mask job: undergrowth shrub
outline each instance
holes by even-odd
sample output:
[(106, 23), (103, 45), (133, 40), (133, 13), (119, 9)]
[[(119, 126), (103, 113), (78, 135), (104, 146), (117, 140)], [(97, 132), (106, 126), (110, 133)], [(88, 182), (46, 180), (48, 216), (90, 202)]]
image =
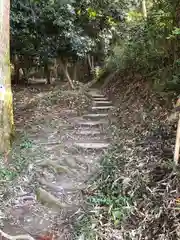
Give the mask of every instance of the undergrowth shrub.
[(79, 240), (82, 235), (84, 239), (88, 240), (93, 239), (97, 239), (98, 236), (101, 239), (106, 239), (106, 233), (101, 229), (106, 226), (112, 227), (118, 229), (121, 223), (129, 216), (132, 211), (133, 205), (133, 199), (129, 194), (125, 194), (124, 187), (126, 180), (121, 174), (124, 170), (126, 159), (122, 158), (123, 146), (119, 145), (114, 145), (102, 158), (102, 163), (101, 161), (102, 168), (99, 174), (98, 173), (90, 184), (90, 186), (87, 190), (88, 194), (87, 199), (87, 203), (89, 211), (87, 215), (85, 214), (81, 220), (76, 225), (76, 232)]
[[(87, 199), (88, 211), (78, 223), (78, 235), (77, 239), (89, 239), (115, 240), (122, 239), (126, 240), (147, 239), (164, 239), (168, 240), (173, 239), (178, 239), (178, 227), (176, 224), (179, 214), (179, 208), (176, 204), (176, 188), (179, 183), (179, 169), (175, 169), (172, 161), (168, 158), (156, 157), (155, 147), (146, 142), (148, 138), (153, 138), (152, 133), (149, 132), (145, 139), (143, 135), (137, 140), (137, 135), (133, 138), (119, 137), (119, 143), (115, 144), (103, 157), (101, 162), (102, 168), (100, 172), (93, 181), (87, 191)], [(116, 128), (116, 133), (123, 133)], [(157, 141), (157, 148), (159, 148)]]
[(141, 74), (145, 79), (154, 83), (154, 88), (158, 91), (169, 92), (173, 91), (179, 93), (180, 91), (179, 85), (180, 83), (179, 77), (180, 73), (179, 66), (180, 56), (178, 52), (179, 46), (179, 38), (180, 32), (179, 28), (175, 27), (176, 24), (174, 19), (175, 9), (175, 3), (165, 1), (160, 4), (153, 4), (149, 9), (147, 20), (140, 16), (138, 10), (132, 11), (131, 16), (121, 28), (123, 31), (118, 41), (116, 41), (112, 48), (111, 54), (106, 59), (106, 69), (113, 71), (120, 71), (128, 74), (133, 72)]

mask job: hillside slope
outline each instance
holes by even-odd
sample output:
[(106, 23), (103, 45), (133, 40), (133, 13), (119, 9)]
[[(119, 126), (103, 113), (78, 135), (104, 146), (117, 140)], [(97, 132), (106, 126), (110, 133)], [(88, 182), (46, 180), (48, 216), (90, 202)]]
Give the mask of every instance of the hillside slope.
[(134, 78), (128, 77), (120, 78), (117, 74), (109, 83), (104, 90), (113, 102), (116, 107), (114, 114), (116, 118), (115, 124), (110, 127), (114, 134), (114, 144), (107, 154), (102, 158), (102, 170), (96, 177), (90, 188), (93, 191), (88, 193), (88, 200), (93, 210), (90, 215), (91, 230), (93, 229), (93, 236), (88, 233), (85, 239), (96, 239), (95, 236), (99, 239), (105, 239), (136, 240), (143, 239), (172, 240), (180, 238), (179, 229), (179, 213), (180, 209), (178, 203), (180, 180), (180, 174), (179, 167), (175, 167), (173, 161), (173, 155), (176, 131), (176, 122), (169, 122), (167, 119), (171, 111), (172, 103), (167, 101), (152, 91), (150, 86), (137, 76)]
[(150, 86), (143, 81), (138, 75), (136, 79), (131, 77), (122, 79), (115, 76), (106, 88), (105, 91), (114, 101), (117, 108), (116, 114), (117, 120), (116, 126), (118, 130), (118, 140), (117, 144), (122, 146), (123, 152), (122, 157), (125, 158), (124, 165), (124, 170), (120, 173), (126, 181), (124, 194), (132, 199), (132, 208), (128, 217), (122, 225), (121, 229), (124, 234), (124, 239), (179, 239), (178, 232), (178, 221), (179, 210), (175, 209), (175, 200), (179, 195), (178, 191), (179, 181), (179, 171), (173, 165), (173, 154), (175, 141), (176, 127), (176, 122), (169, 122), (167, 118), (171, 112), (172, 102), (168, 101), (152, 91)]

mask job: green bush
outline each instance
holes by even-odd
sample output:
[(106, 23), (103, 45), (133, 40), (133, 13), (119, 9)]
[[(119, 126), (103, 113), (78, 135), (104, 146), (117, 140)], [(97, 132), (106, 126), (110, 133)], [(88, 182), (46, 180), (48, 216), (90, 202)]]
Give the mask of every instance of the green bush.
[(160, 1), (160, 4), (153, 4), (148, 9), (148, 15), (147, 19), (144, 19), (137, 9), (130, 12), (126, 21), (120, 28), (124, 30), (121, 34), (120, 41), (116, 41), (112, 48), (111, 54), (106, 59), (106, 68), (115, 70), (124, 71), (128, 70), (132, 72), (139, 73), (154, 82), (155, 89), (159, 91), (171, 91), (180, 92), (179, 84), (180, 68), (179, 69), (180, 59), (179, 51), (180, 49), (179, 41), (180, 29), (174, 26), (176, 23), (175, 19), (176, 5), (175, 0), (174, 2)]

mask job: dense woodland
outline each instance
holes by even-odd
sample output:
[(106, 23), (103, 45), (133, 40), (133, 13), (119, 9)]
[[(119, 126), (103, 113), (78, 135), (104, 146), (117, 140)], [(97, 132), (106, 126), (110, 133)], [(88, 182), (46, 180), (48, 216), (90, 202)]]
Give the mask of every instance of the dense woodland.
[[(126, 103), (134, 95), (137, 100), (143, 91), (138, 90), (140, 82), (141, 87), (148, 85), (148, 93), (141, 97), (145, 99), (151, 91), (153, 98), (145, 104), (149, 107), (155, 95), (161, 98), (168, 107), (172, 108), (172, 102), (180, 93), (180, 2), (176, 0), (96, 0), (19, 0), (1, 0), (0, 7), (0, 83), (1, 87), (0, 114), (0, 152), (7, 154), (11, 148), (12, 139), (16, 134), (13, 118), (13, 105), (12, 88), (20, 86), (28, 87), (32, 79), (45, 79), (48, 85), (56, 83), (67, 82), (71, 91), (82, 87), (82, 91), (93, 84), (114, 89), (113, 94)], [(177, 234), (178, 224), (173, 212), (167, 207), (168, 203), (161, 199), (161, 194), (153, 184), (146, 186), (141, 182), (139, 175), (136, 180), (143, 189), (141, 197), (137, 196), (137, 205), (140, 199), (144, 199), (144, 209), (134, 207), (133, 213), (127, 213), (127, 206), (124, 212), (114, 211), (109, 220), (106, 212), (107, 221), (113, 223), (113, 231), (121, 221), (125, 221), (123, 216), (131, 216), (122, 228), (126, 230), (122, 238), (107, 237), (101, 239), (153, 239), (164, 240), (179, 239)], [(106, 198), (103, 203), (91, 199), (94, 205), (106, 205), (110, 208), (115, 205), (132, 204), (130, 194), (117, 202), (113, 202), (117, 197), (116, 192), (110, 202)], [(173, 192), (178, 181), (172, 173), (166, 178), (171, 179)], [(120, 168), (114, 170), (114, 166), (109, 165), (107, 176), (115, 175)], [(157, 115), (161, 112), (165, 112), (161, 104), (156, 102), (152, 107), (158, 111)], [(145, 199), (147, 188), (151, 193), (155, 206)], [(149, 226), (153, 228), (156, 224), (161, 224), (161, 216), (164, 226), (151, 232)], [(118, 97), (126, 86), (130, 88), (126, 92), (128, 98)], [(101, 175), (100, 191), (110, 191), (109, 186), (104, 190), (102, 184), (106, 180)], [(137, 222), (139, 227), (136, 233), (127, 231)], [(151, 115), (149, 120), (144, 123), (143, 127), (155, 121)], [(163, 123), (158, 118), (153, 117), (159, 125)], [(145, 210), (146, 206), (153, 211), (146, 214)], [(124, 174), (130, 170), (123, 167), (122, 173)], [(96, 239), (94, 234), (85, 239)], [(118, 79), (120, 87), (115, 84)], [(117, 160), (111, 156), (112, 162)], [(165, 166), (164, 172), (169, 171)], [(100, 228), (103, 235), (105, 230)], [(121, 83), (122, 78), (125, 84)], [(162, 205), (158, 205), (158, 200)], [(120, 191), (117, 187), (116, 191)]]

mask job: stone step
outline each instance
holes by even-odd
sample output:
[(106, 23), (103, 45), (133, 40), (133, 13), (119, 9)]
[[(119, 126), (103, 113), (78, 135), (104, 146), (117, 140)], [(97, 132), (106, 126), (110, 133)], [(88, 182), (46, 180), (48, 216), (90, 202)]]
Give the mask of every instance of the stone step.
[(89, 90), (89, 91), (98, 92), (100, 91), (96, 88), (91, 87)]
[(44, 186), (46, 186), (46, 188), (51, 189), (53, 192), (60, 193), (60, 195), (64, 194), (69, 191), (72, 192), (84, 189), (84, 185), (83, 183), (79, 183), (73, 179), (66, 176), (57, 176), (57, 182), (51, 182), (43, 178), (39, 179), (40, 184)]
[(92, 106), (91, 110), (92, 109), (94, 111), (98, 111), (111, 110), (115, 108), (111, 105), (109, 106)]
[(86, 163), (86, 159), (83, 159), (83, 161), (79, 161), (81, 160), (74, 158), (76, 157), (70, 156), (66, 156), (68, 157), (64, 158), (64, 161), (66, 161), (69, 167), (70, 165), (71, 169), (75, 169), (79, 171), (77, 172), (81, 171), (85, 171), (89, 172), (89, 166), (87, 162)]
[(93, 97), (92, 100), (95, 101), (108, 101), (109, 99), (105, 97)]
[(96, 158), (94, 158), (90, 155), (85, 156), (81, 154), (80, 155), (76, 154), (66, 153), (66, 155), (64, 155), (62, 161), (64, 162), (62, 163), (67, 163), (67, 165), (71, 168), (80, 168), (82, 167), (87, 168), (87, 162), (91, 160), (92, 157), (92, 161), (96, 160)]
[(75, 129), (74, 133), (79, 131), (84, 130), (91, 131), (91, 130), (95, 131), (99, 131), (100, 129), (99, 130), (100, 125), (96, 125), (92, 126), (86, 125), (87, 126), (83, 125), (77, 125), (73, 128)]
[(77, 116), (78, 112), (77, 114), (77, 110), (69, 109), (62, 109), (60, 112), (60, 116), (68, 115), (68, 117), (73, 116)]
[(81, 130), (75, 132), (76, 135), (81, 135), (90, 136), (88, 135), (92, 136), (101, 135), (102, 134), (101, 131), (92, 129), (93, 130), (89, 129), (91, 130), (87, 129), (84, 129), (86, 130), (81, 129)]
[(112, 105), (112, 102), (110, 101), (93, 101), (93, 105), (96, 106), (107, 106)]
[(84, 127), (88, 126), (90, 127), (99, 126), (104, 124), (108, 124), (108, 121), (106, 120), (92, 121), (88, 120), (90, 121), (86, 120), (80, 120), (76, 122), (75, 125), (86, 126)]
[(100, 98), (104, 98), (105, 97), (104, 94), (99, 93), (95, 92), (89, 92), (89, 95), (94, 98), (95, 97)]
[(86, 119), (90, 120), (95, 119), (97, 120), (98, 118), (98, 120), (103, 118), (104, 120), (104, 118), (107, 119), (108, 117), (108, 113), (91, 113), (93, 114), (89, 114), (83, 115), (83, 118)]
[(96, 162), (98, 162), (101, 157), (102, 156), (96, 153), (92, 154), (77, 154), (77, 153), (70, 156), (74, 156), (73, 157), (77, 163), (85, 164), (86, 166), (87, 162), (89, 164), (96, 164)]
[(103, 141), (104, 142), (99, 141), (97, 142), (91, 141), (93, 142), (78, 142), (74, 144), (75, 147), (87, 150), (90, 149), (97, 150), (104, 149), (109, 147), (110, 143)]
[(75, 135), (71, 137), (73, 138), (70, 138), (76, 142), (77, 141), (81, 141), (83, 142), (87, 140), (88, 138), (88, 140), (93, 142), (96, 141), (103, 141), (110, 140), (110, 136), (109, 138), (108, 135), (104, 134), (103, 135), (102, 134), (98, 135), (87, 135), (89, 136), (83, 135)]
[(66, 153), (71, 154), (82, 154), (86, 153), (89, 154), (97, 153), (97, 154), (105, 150), (109, 147), (110, 143), (106, 140), (89, 140), (85, 139), (87, 140), (74, 140), (74, 141), (70, 143), (71, 142), (66, 142), (65, 147)]
[[(81, 172), (85, 172), (86, 177), (88, 177), (88, 174), (92, 174), (93, 169), (98, 169), (99, 165), (100, 167), (100, 162), (101, 156), (96, 153), (94, 156), (92, 153), (87, 155), (83, 154), (78, 154), (76, 153), (75, 155), (70, 154), (64, 157), (64, 161), (68, 162), (68, 166), (73, 167), (71, 168), (77, 169), (81, 176), (83, 173)], [(82, 177), (84, 177), (83, 175)]]

